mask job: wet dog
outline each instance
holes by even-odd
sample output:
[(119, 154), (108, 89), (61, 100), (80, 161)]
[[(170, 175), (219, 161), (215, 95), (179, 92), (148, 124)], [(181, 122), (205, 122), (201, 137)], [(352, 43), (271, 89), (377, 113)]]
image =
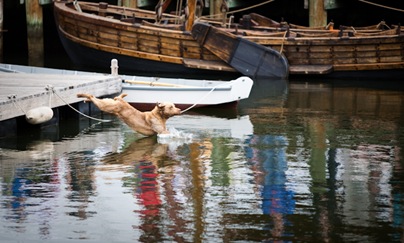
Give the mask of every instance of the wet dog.
[(86, 98), (85, 102), (92, 102), (102, 111), (116, 115), (131, 128), (135, 131), (147, 136), (158, 134), (167, 134), (169, 133), (166, 127), (166, 122), (170, 117), (181, 114), (181, 110), (172, 103), (167, 102), (161, 103), (157, 103), (153, 110), (145, 112), (141, 112), (122, 99), (128, 94), (122, 94), (112, 99), (110, 98), (99, 99), (89, 94), (77, 94), (77, 97), (82, 98)]

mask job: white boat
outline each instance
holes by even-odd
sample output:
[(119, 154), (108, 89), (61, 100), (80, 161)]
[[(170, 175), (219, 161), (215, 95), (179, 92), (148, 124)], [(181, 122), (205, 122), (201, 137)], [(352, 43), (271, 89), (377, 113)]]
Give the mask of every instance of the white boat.
[(231, 106), (235, 106), (240, 100), (248, 98), (252, 88), (253, 82), (249, 77), (243, 76), (231, 81), (219, 81), (203, 80), (189, 79), (163, 78), (128, 76), (122, 76), (124, 81), (122, 87), (122, 92), (129, 95), (125, 98), (131, 105), (141, 110), (148, 110), (154, 107), (157, 102), (168, 101), (174, 103), (178, 107), (182, 109), (186, 109), (190, 107), (198, 107), (222, 105)]
[[(248, 77), (242, 77), (229, 81), (217, 81), (209, 80), (187, 79), (135, 76), (119, 75), (122, 79), (122, 93), (128, 94), (125, 98), (131, 105), (141, 110), (149, 110), (154, 107), (157, 102), (171, 102), (181, 109), (210, 106), (224, 105), (233, 107), (237, 105), (240, 100), (248, 98), (252, 89), (253, 81)], [(37, 67), (26, 66), (10, 64), (0, 64), (0, 71), (7, 72), (17, 72), (39, 74), (56, 74), (65, 75), (69, 74), (84, 75), (100, 75), (100, 73), (78, 71), (57, 69)]]

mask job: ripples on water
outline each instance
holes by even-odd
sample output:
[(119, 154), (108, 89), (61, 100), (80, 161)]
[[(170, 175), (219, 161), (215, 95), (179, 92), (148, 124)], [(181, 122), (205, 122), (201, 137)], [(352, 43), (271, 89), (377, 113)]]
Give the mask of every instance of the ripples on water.
[(241, 102), (237, 112), (204, 111), (207, 115), (195, 114), (178, 116), (168, 121), (173, 135), (169, 137), (143, 137), (133, 132), (116, 119), (113, 123), (87, 125), (71, 123), (59, 132), (42, 134), (39, 138), (21, 137), (1, 141), (0, 156), (0, 180), (1, 186), (0, 203), (0, 239), (7, 241), (77, 240), (135, 242), (173, 241), (178, 242), (285, 241), (311, 242), (316, 241), (345, 242), (400, 242), (403, 237), (403, 157), (401, 151), (404, 143), (402, 114), (404, 101), (403, 90), (368, 89), (350, 85), (315, 83), (272, 81), (257, 81), (250, 99)]

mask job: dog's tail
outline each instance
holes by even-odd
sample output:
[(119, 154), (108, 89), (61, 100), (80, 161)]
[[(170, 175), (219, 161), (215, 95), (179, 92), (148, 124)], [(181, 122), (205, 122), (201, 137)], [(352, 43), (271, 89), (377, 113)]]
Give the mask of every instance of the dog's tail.
[(114, 97), (114, 100), (119, 100), (120, 99), (121, 100), (128, 95), (125, 93), (123, 93), (118, 96)]

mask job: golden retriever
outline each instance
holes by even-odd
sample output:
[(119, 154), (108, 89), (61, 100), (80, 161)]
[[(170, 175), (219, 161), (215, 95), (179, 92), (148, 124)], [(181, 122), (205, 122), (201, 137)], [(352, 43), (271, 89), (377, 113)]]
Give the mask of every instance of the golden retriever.
[(121, 94), (113, 99), (109, 98), (99, 99), (89, 94), (77, 94), (77, 98), (86, 98), (85, 102), (90, 101), (94, 103), (99, 109), (105, 112), (113, 114), (117, 116), (131, 128), (135, 131), (147, 136), (158, 134), (168, 134), (169, 132), (166, 127), (166, 122), (170, 117), (181, 114), (181, 109), (177, 108), (173, 103), (166, 102), (162, 103), (157, 103), (153, 110), (145, 112), (141, 112), (122, 99), (128, 94)]

